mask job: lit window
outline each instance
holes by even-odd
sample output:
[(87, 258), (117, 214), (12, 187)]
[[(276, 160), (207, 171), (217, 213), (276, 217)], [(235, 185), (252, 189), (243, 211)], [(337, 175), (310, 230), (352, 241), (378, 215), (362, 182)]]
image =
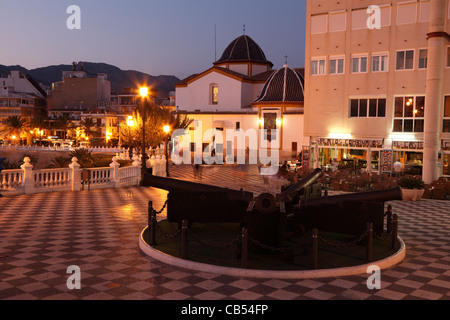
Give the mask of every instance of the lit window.
[(412, 70), (414, 67), (414, 50), (407, 50), (405, 51), (401, 51), (397, 52), (396, 70)]
[(212, 85), (211, 88), (211, 104), (214, 105), (218, 105), (219, 99), (219, 90), (217, 85)]
[(395, 97), (394, 118), (394, 132), (402, 132), (417, 133), (424, 132), (425, 99), (426, 98), (422, 96), (414, 97)]

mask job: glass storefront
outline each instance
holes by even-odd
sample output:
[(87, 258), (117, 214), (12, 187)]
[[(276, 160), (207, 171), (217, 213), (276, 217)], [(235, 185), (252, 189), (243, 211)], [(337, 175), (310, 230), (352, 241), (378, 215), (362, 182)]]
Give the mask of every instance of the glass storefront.
[(443, 175), (446, 176), (450, 176), (450, 153), (445, 153), (447, 154), (443, 154)]
[(423, 167), (423, 153), (416, 151), (394, 151), (394, 161), (398, 160), (402, 163), (403, 167), (404, 174), (413, 175), (422, 175)]
[(380, 150), (370, 151), (370, 160), (369, 159), (368, 149), (332, 148), (324, 148), (324, 147), (320, 149), (319, 158), (321, 166), (328, 169), (350, 170), (358, 172), (366, 171), (368, 162), (371, 161), (372, 172), (375, 173), (379, 172), (380, 164)]
[[(419, 176), (423, 176), (423, 154), (424, 146), (422, 141), (393, 141), (392, 145), (384, 149), (384, 141), (375, 140), (315, 138), (311, 142), (311, 157), (310, 161), (314, 166), (316, 154), (314, 150), (318, 149), (318, 158), (320, 166), (326, 170), (350, 170), (354, 172), (366, 172), (368, 163), (370, 162), (372, 174), (392, 173), (394, 163), (399, 160), (403, 168), (403, 174)], [(446, 177), (450, 177), (450, 140), (443, 140), (441, 148), (440, 169), (440, 174)]]

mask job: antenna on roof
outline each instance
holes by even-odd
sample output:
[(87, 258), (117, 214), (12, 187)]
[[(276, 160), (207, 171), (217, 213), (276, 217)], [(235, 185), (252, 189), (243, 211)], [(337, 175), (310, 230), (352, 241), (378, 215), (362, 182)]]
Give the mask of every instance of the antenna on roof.
[(214, 31), (215, 33), (215, 60), (213, 61), (217, 61), (217, 32), (216, 23), (215, 25)]
[(243, 33), (245, 36), (246, 32), (246, 26), (244, 23), (243, 28)]
[(289, 57), (286, 53), (285, 58), (285, 65), (288, 65), (288, 57)]

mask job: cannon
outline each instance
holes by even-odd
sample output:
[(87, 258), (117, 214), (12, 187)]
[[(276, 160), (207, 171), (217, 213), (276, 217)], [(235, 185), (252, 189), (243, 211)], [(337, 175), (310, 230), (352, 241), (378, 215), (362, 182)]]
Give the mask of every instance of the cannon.
[[(260, 208), (247, 213), (246, 219), (249, 229), (249, 234), (269, 246), (282, 247), (286, 234), (296, 234), (301, 237), (305, 232), (316, 228), (323, 231), (359, 236), (367, 229), (367, 224), (372, 221), (374, 232), (379, 233), (383, 232), (384, 218), (384, 205), (385, 201), (401, 200), (401, 189), (397, 187), (389, 190), (356, 193), (343, 195), (308, 198), (298, 204), (292, 203), (277, 202), (274, 196), (267, 194), (260, 195), (255, 202), (255, 206), (259, 204)], [(285, 192), (277, 196), (277, 199), (291, 199), (295, 189), (288, 188)], [(319, 174), (315, 178), (309, 177), (312, 182), (321, 175)]]
[[(323, 171), (320, 169), (316, 169), (313, 171), (303, 179), (293, 184), (281, 193), (276, 197), (278, 202), (283, 202), (288, 203), (293, 201), (297, 196), (301, 195), (305, 195), (304, 191), (308, 189), (306, 188), (314, 185), (323, 175)], [(313, 197), (317, 196), (317, 191), (315, 192), (311, 192), (307, 198)], [(320, 190), (319, 197), (321, 194), (321, 184), (317, 190)]]
[(374, 232), (379, 233), (383, 232), (384, 216), (384, 203), (388, 201), (402, 200), (401, 188), (397, 187), (392, 189), (377, 191), (364, 192), (311, 199), (309, 199), (303, 202), (290, 213), (288, 224), (300, 227), (304, 230), (309, 230), (316, 228), (323, 231), (347, 234), (358, 236), (364, 232), (367, 228), (367, 223), (372, 222)]
[(143, 186), (153, 187), (169, 191), (167, 203), (167, 218), (169, 222), (180, 224), (184, 219), (191, 223), (234, 223), (247, 226), (249, 234), (252, 238), (268, 246), (282, 247), (285, 240), (285, 235), (294, 233), (298, 234), (314, 228), (324, 231), (348, 234), (359, 236), (367, 227), (367, 222), (373, 222), (374, 232), (382, 232), (384, 217), (384, 205), (385, 201), (401, 200), (401, 188), (381, 191), (365, 192), (334, 196), (322, 196), (322, 185), (317, 181), (324, 175), (320, 169), (316, 169), (299, 182), (293, 184), (277, 195), (264, 193), (255, 198), (253, 193), (240, 190), (236, 190), (174, 179), (154, 176), (149, 174), (144, 174)]
[(254, 198), (253, 193), (240, 190), (235, 190), (202, 184), (144, 174), (143, 186), (153, 187), (169, 191), (167, 205), (167, 218), (169, 222), (179, 223), (183, 220), (187, 220), (191, 223), (241, 223), (249, 204)]

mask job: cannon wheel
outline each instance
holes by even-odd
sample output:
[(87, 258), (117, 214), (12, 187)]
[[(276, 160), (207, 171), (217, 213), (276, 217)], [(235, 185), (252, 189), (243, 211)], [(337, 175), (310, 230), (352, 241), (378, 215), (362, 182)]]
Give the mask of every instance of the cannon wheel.
[(294, 232), (296, 236), (301, 237), (305, 234), (306, 229), (305, 228), (302, 224), (298, 223), (293, 226), (293, 232)]
[(277, 208), (277, 201), (275, 197), (271, 194), (267, 193), (264, 193), (257, 197), (256, 201), (255, 202), (255, 208), (259, 214), (269, 214), (274, 213)]

